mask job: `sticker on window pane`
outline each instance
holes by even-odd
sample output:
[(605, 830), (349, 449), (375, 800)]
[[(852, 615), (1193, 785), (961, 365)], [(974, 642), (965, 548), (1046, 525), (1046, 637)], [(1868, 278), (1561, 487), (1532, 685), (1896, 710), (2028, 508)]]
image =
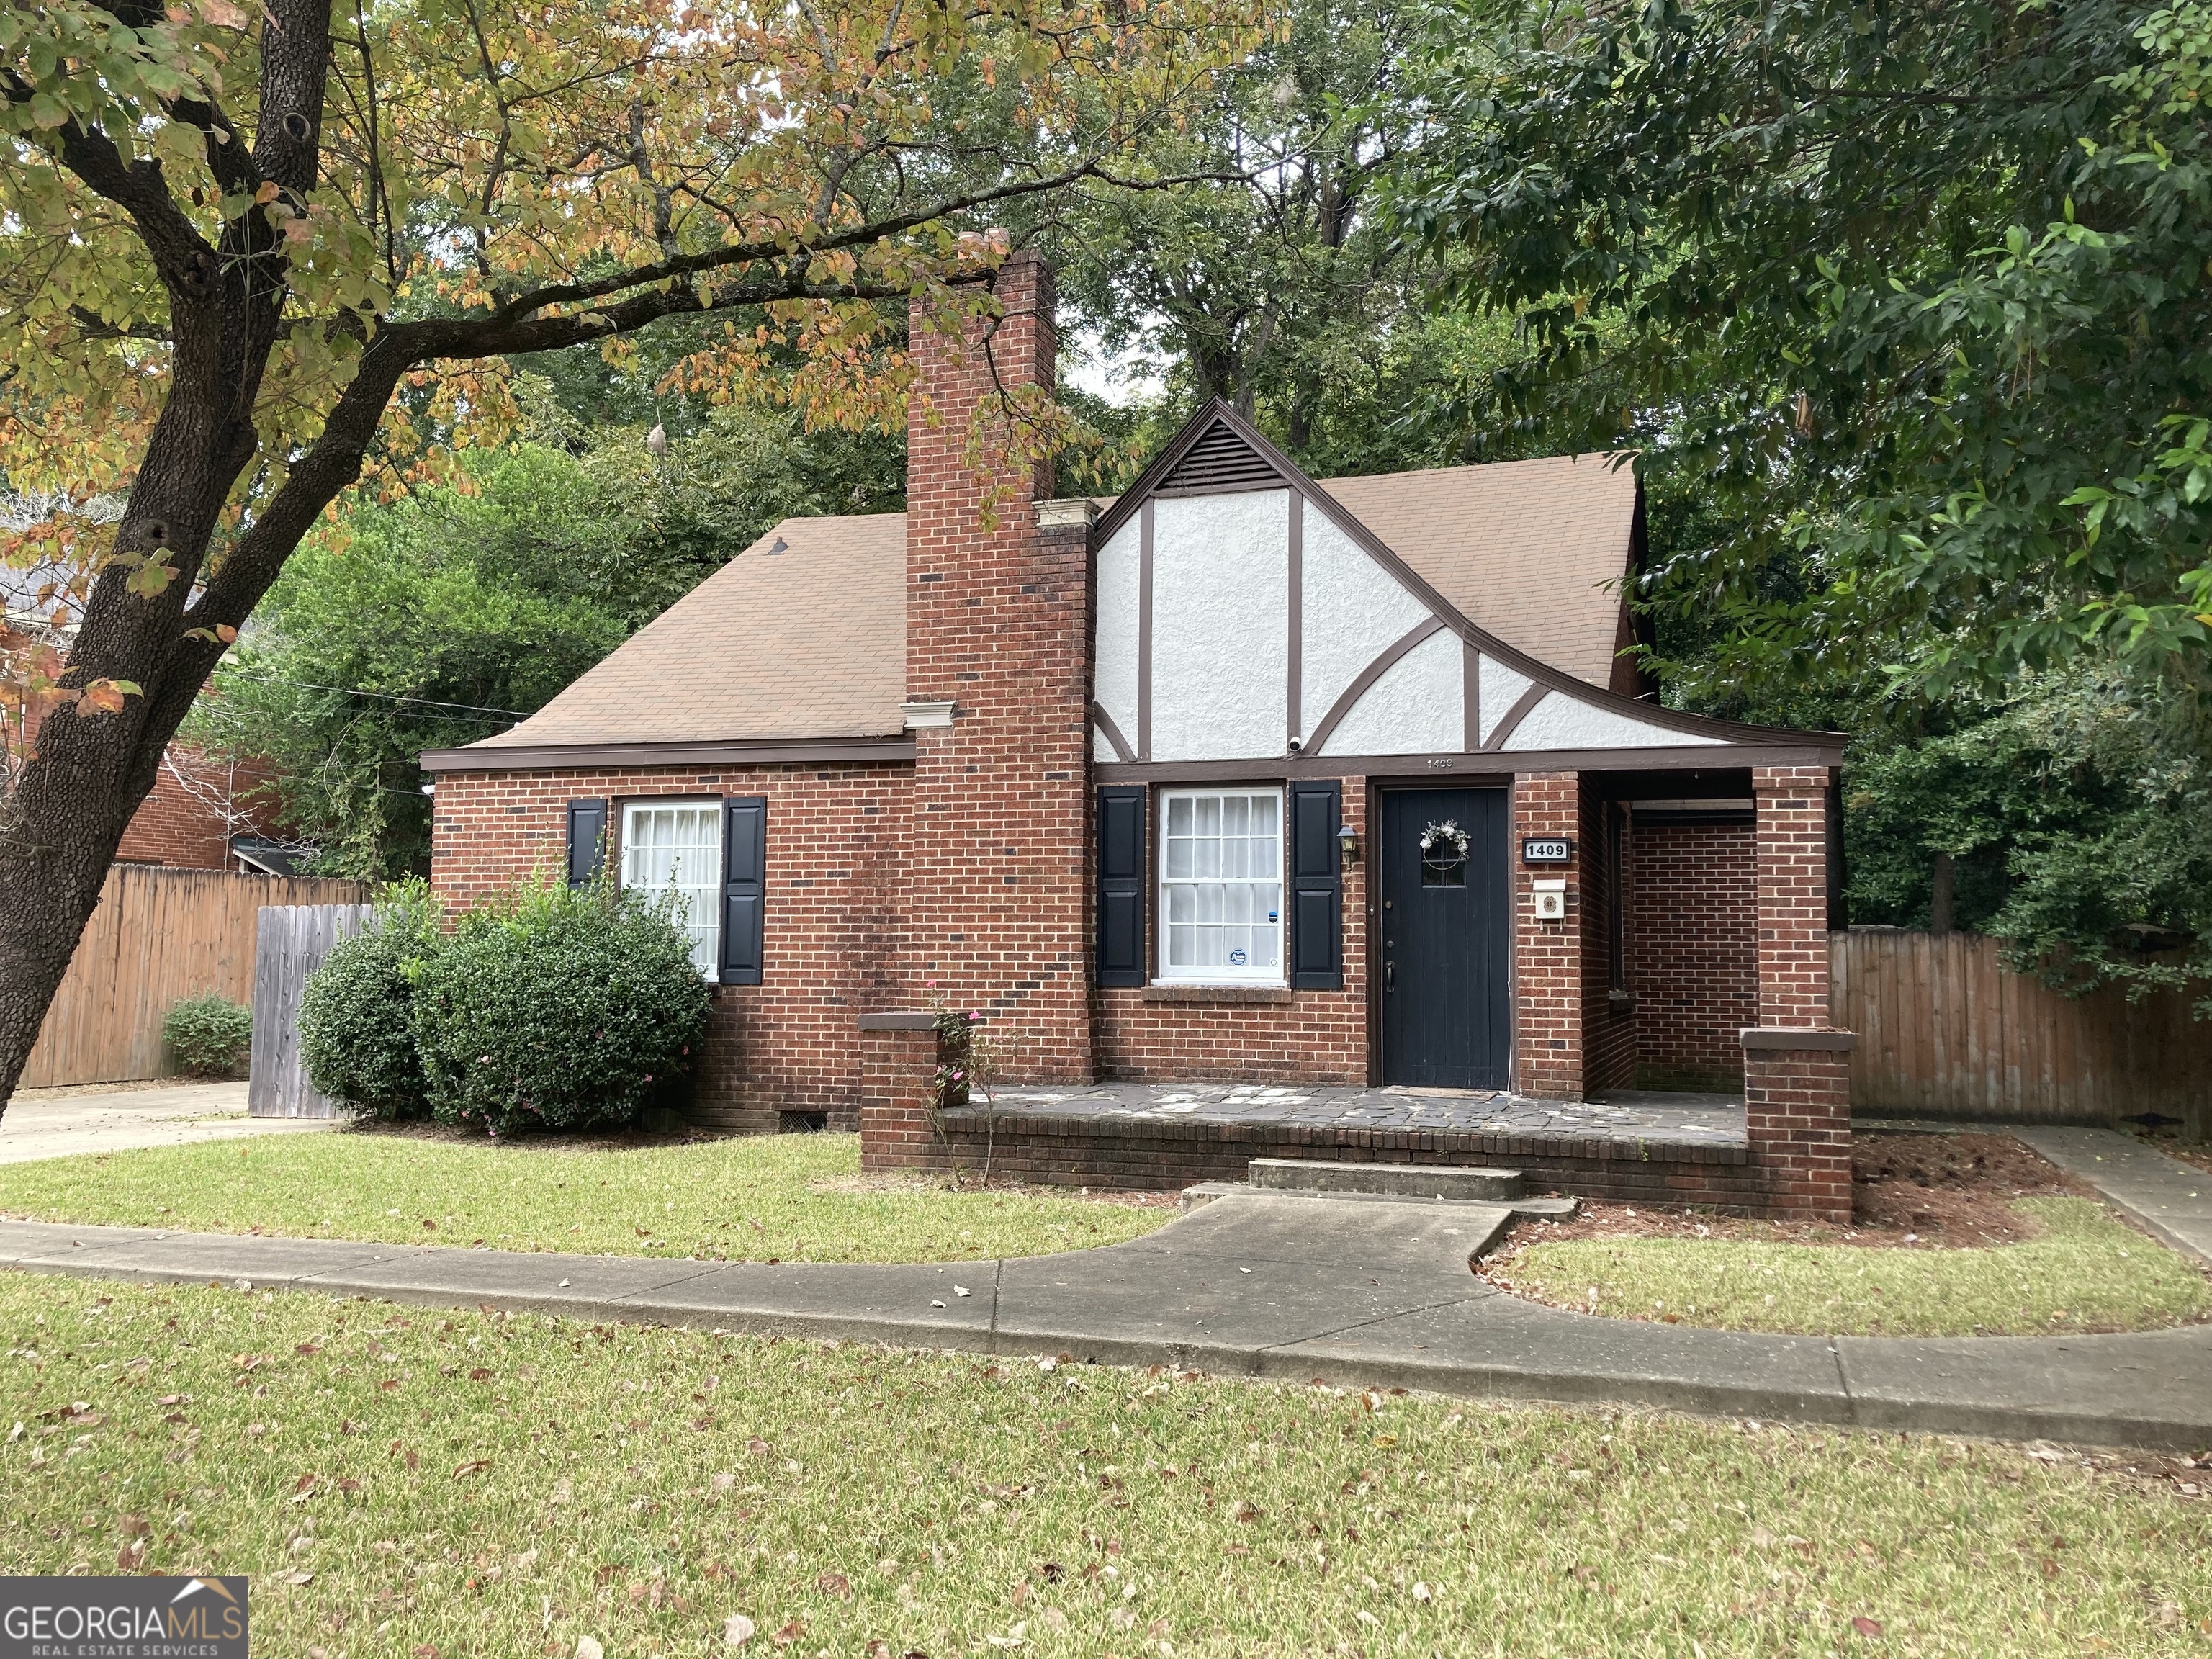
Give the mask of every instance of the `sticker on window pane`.
[(1229, 955), (1229, 962), (1231, 966), (1242, 967), (1247, 965), (1248, 953), (1244, 949), (1238, 948), (1231, 950)]

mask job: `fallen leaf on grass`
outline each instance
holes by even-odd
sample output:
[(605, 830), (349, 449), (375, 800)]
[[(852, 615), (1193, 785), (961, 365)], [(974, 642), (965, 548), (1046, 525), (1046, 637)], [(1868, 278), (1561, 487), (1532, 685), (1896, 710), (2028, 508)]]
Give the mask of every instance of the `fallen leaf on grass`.
[(480, 1366), (472, 1369), (467, 1373), (470, 1381), (479, 1382), (485, 1382), (491, 1377), (492, 1372), (487, 1368)]
[(1867, 1637), (1881, 1637), (1884, 1632), (1884, 1627), (1879, 1621), (1863, 1615), (1853, 1617), (1851, 1623), (1852, 1629), (1860, 1635)]
[(787, 1645), (801, 1638), (806, 1631), (804, 1620), (795, 1617), (773, 1634), (772, 1640), (778, 1645)]
[(574, 1659), (604, 1659), (604, 1650), (601, 1644), (595, 1638), (588, 1635), (579, 1636), (575, 1650)]
[(295, 1353), (305, 1356), (311, 1356), (320, 1352), (319, 1345), (310, 1342), (303, 1342), (295, 1346)]
[(824, 1571), (817, 1576), (816, 1587), (820, 1592), (845, 1600), (851, 1600), (853, 1593), (849, 1580), (842, 1574)]
[(453, 1472), (453, 1479), (457, 1480), (483, 1473), (489, 1468), (491, 1460), (487, 1457), (465, 1461), (457, 1465)]
[(743, 1613), (732, 1613), (726, 1619), (723, 1629), (723, 1639), (726, 1646), (733, 1649), (742, 1646), (750, 1640), (756, 1632), (754, 1622)]
[(285, 1582), (295, 1587), (304, 1586), (312, 1582), (313, 1576), (313, 1572), (303, 1570), (298, 1570), (284, 1574)]

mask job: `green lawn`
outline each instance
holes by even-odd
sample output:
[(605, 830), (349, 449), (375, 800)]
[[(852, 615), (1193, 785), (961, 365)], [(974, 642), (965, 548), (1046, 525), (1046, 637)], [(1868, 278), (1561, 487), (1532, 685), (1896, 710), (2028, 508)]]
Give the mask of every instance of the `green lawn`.
[(744, 1260), (908, 1262), (1028, 1255), (1122, 1242), (1164, 1225), (1173, 1209), (1002, 1191), (952, 1191), (934, 1177), (861, 1182), (856, 1135), (752, 1136), (681, 1145), (584, 1148), (437, 1139), (363, 1128), (323, 1134), (276, 1136), (0, 1165), (0, 1214), (25, 1218), (398, 1243), (483, 1243), (496, 1249)]
[(2092, 1200), (2037, 1197), (2014, 1202), (2039, 1228), (2026, 1243), (1961, 1249), (1823, 1245), (1732, 1238), (1589, 1238), (1534, 1243), (1489, 1267), (1493, 1276), (1543, 1300), (1606, 1315), (1642, 1316), (1734, 1330), (1826, 1334), (1955, 1335), (2136, 1330), (2200, 1319), (2212, 1313), (2212, 1282), (2185, 1258), (2115, 1220)]
[(1443, 1401), (1097, 1369), (411, 1309), (367, 1301), (0, 1275), (0, 1398), (23, 1430), (0, 1445), (0, 1571), (252, 1573), (258, 1652), (328, 1659), (573, 1656), (586, 1636), (611, 1659), (720, 1652), (731, 1614), (757, 1628), (748, 1651), (803, 1656), (1029, 1651), (1078, 1656), (1308, 1654), (1759, 1656), (1851, 1654), (2203, 1656), (2212, 1650), (2212, 1521), (2159, 1458), (2044, 1461), (2005, 1446)]

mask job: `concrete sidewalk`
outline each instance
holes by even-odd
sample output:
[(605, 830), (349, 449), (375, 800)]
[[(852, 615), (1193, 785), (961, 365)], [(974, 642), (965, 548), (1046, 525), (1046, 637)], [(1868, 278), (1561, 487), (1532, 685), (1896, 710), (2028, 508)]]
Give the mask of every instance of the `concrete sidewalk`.
[(255, 1119), (246, 1116), (247, 1084), (242, 1081), (207, 1084), (180, 1083), (158, 1087), (27, 1091), (14, 1097), (0, 1117), (0, 1164), (271, 1133), (313, 1133), (331, 1128), (331, 1120)]
[(520, 1311), (1121, 1364), (1158, 1363), (1259, 1377), (1412, 1388), (1450, 1395), (1626, 1405), (1861, 1426), (2194, 1450), (2212, 1445), (2212, 1327), (2099, 1338), (1919, 1340), (1759, 1336), (1599, 1318), (1539, 1306), (1497, 1290), (1471, 1272), (1470, 1260), (1508, 1224), (1508, 1206), (1319, 1197), (1244, 1190), (1223, 1197), (1141, 1241), (1078, 1254), (941, 1266), (763, 1265), (496, 1252), (15, 1223), (0, 1224), (0, 1267), (147, 1281), (208, 1282)]
[(2136, 1138), (2109, 1129), (2021, 1125), (2002, 1129), (2063, 1169), (2096, 1188), (2102, 1197), (2161, 1240), (2212, 1267), (2212, 1173), (2170, 1158)]

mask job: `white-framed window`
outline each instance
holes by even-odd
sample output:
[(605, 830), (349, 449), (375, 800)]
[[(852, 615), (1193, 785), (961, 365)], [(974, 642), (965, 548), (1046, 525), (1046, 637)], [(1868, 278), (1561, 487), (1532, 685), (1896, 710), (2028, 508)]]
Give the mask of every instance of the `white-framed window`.
[(675, 920), (691, 939), (693, 960), (707, 980), (717, 979), (721, 884), (723, 806), (720, 801), (642, 801), (625, 803), (622, 824), (621, 878), (623, 888), (641, 888), (659, 895), (672, 889), (681, 899)]
[(1279, 788), (1164, 789), (1160, 795), (1159, 977), (1164, 981), (1283, 983), (1283, 796)]

